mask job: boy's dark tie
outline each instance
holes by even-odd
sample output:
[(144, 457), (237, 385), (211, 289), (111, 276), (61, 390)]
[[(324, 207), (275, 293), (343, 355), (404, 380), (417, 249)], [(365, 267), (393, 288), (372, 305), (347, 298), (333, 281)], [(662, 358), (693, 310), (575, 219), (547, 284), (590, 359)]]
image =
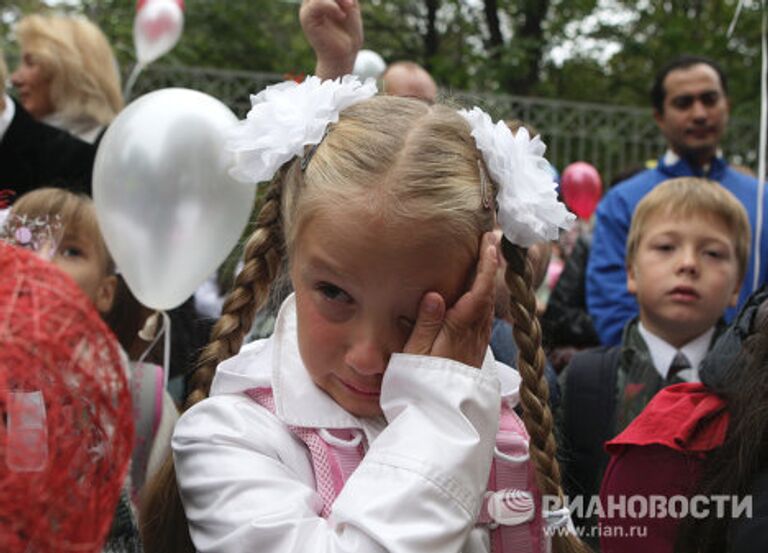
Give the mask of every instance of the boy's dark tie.
[(678, 352), (673, 359), (668, 371), (666, 381), (667, 385), (675, 384), (688, 381), (680, 374), (680, 372), (691, 368), (691, 364), (687, 357), (682, 352)]

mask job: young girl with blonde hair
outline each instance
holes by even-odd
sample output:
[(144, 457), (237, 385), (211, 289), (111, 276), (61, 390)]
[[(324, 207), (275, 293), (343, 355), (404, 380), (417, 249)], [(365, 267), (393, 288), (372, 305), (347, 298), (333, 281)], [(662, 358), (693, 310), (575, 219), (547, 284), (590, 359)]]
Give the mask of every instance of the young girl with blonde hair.
[[(116, 295), (119, 280), (114, 262), (101, 233), (93, 200), (88, 196), (57, 188), (41, 188), (22, 195), (12, 206), (8, 223), (4, 226), (0, 223), (0, 239), (7, 235), (18, 234), (19, 227), (31, 227), (32, 223), (49, 221), (54, 228), (49, 235), (52, 244), (44, 245), (43, 252), (50, 261), (71, 277), (88, 297), (114, 333), (119, 322), (112, 311), (128, 300)], [(136, 422), (136, 442), (130, 474), (133, 498), (138, 503), (139, 493), (145, 483), (161, 466), (169, 450), (171, 436), (178, 414), (172, 399), (163, 388), (163, 369), (150, 363), (129, 362), (128, 357), (121, 352), (131, 384)], [(118, 339), (124, 341), (124, 336), (118, 334)]]
[[(300, 85), (285, 83), (259, 93), (247, 119), (234, 131), (230, 144), (238, 162), (232, 174), (249, 183), (272, 180), (254, 232), (246, 246), (244, 265), (191, 383), (191, 392), (173, 438), (176, 478), (195, 550), (208, 552), (265, 551), (546, 551), (551, 535), (554, 551), (580, 551), (583, 547), (572, 533), (567, 511), (542, 504), (541, 495), (562, 499), (543, 360), (526, 246), (551, 238), (573, 218), (557, 200), (540, 141), (519, 130), (516, 136), (478, 109), (469, 112), (409, 99), (375, 95), (375, 86), (350, 77), (324, 82), (313, 76)], [(516, 438), (527, 448), (514, 462), (530, 458), (532, 492), (514, 489), (507, 505), (494, 508), (486, 487), (497, 466), (500, 413), (520, 399), (530, 440), (520, 424)], [(488, 347), (494, 308), (494, 279), (501, 252), (505, 256), (520, 374), (494, 361)], [(272, 337), (240, 348), (256, 311), (285, 272), (295, 291), (282, 305)], [(506, 540), (503, 545), (490, 530), (518, 515), (543, 522), (522, 549)], [(156, 536), (183, 519), (167, 503), (144, 528), (149, 552)], [(154, 507), (174, 498), (172, 471), (155, 496)], [(505, 236), (499, 245), (493, 234), (497, 211)], [(184, 550), (166, 534), (165, 552)], [(515, 512), (517, 498), (528, 506)]]

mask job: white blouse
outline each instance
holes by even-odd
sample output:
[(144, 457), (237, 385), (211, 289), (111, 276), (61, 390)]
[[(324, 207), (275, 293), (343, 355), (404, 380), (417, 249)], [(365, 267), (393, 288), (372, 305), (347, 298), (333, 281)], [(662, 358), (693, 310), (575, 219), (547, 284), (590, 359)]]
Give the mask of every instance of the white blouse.
[[(300, 360), (296, 338), (295, 302), (291, 295), (281, 308), (273, 337), (246, 345), (238, 355), (219, 365), (209, 398), (193, 407), (179, 419), (172, 442), (178, 482), (193, 541), (199, 552), (233, 553), (238, 552), (288, 553), (295, 552), (429, 552), (488, 551), (487, 530), (473, 528), (487, 482), (498, 424), (502, 387), (506, 398), (516, 401), (519, 378), (513, 370), (494, 361), (489, 349), (481, 369), (443, 358), (402, 354), (393, 354), (383, 380), (381, 399), (384, 418), (360, 419), (345, 411), (314, 384)], [(323, 503), (316, 491), (309, 450), (285, 425), (319, 428), (358, 428), (365, 434), (370, 448), (337, 497), (328, 520), (319, 515)], [(255, 387), (272, 387), (276, 411), (273, 415), (242, 392)]]

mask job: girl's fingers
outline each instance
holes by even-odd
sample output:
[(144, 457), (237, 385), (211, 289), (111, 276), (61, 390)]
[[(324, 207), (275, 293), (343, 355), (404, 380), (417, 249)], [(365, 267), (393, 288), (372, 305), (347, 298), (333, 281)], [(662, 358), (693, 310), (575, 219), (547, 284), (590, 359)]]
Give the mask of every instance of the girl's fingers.
[(485, 301), (490, 296), (493, 305), (493, 297), (495, 290), (495, 280), (499, 265), (499, 261), (498, 238), (493, 232), (489, 232), (484, 235), (481, 253), (476, 277), (470, 290), (470, 294), (477, 295), (480, 300)]
[(495, 304), (495, 279), (499, 264), (498, 239), (493, 233), (489, 232), (483, 236), (480, 248), (480, 253), (475, 277), (470, 288), (449, 311), (446, 317), (456, 326), (470, 325), (478, 321), (485, 320), (488, 313), (493, 311)]
[(497, 241), (491, 233), (486, 233), (482, 239), (475, 278), (470, 288), (445, 315), (441, 331), (435, 339), (431, 354), (456, 360), (471, 366), (480, 367), (485, 356), (489, 344), (495, 305), (495, 275), (498, 268), (498, 258)]
[(435, 339), (442, 330), (445, 311), (445, 302), (440, 294), (433, 292), (428, 292), (423, 297), (420, 303), (416, 322), (409, 338), (404, 348), (404, 353), (422, 355), (426, 355), (431, 353)]

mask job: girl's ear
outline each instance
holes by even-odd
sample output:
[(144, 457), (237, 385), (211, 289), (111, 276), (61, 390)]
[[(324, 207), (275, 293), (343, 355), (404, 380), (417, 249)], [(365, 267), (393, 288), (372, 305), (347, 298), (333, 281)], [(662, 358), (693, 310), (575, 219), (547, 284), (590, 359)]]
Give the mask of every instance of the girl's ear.
[(117, 283), (117, 275), (110, 275), (103, 278), (96, 293), (95, 304), (96, 309), (101, 315), (105, 315), (111, 311), (114, 301)]

